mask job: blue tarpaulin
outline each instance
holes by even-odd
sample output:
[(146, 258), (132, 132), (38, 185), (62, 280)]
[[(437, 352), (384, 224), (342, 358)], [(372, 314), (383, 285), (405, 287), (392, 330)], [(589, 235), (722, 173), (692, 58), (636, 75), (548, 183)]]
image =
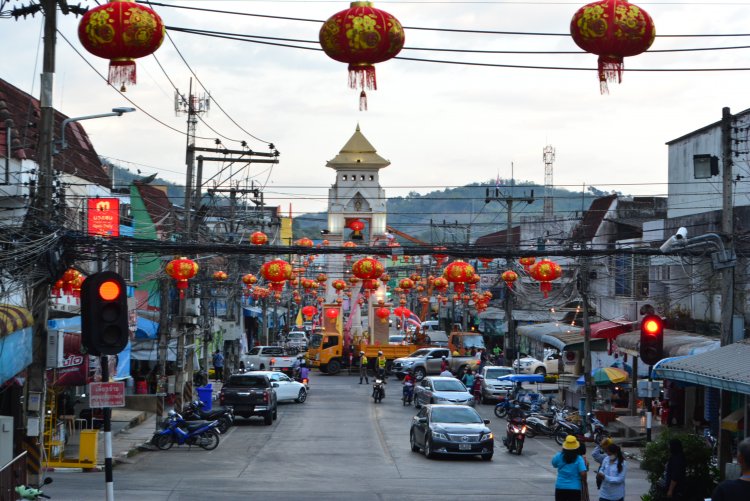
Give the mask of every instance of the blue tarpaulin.
[(503, 381), (520, 382), (541, 383), (545, 381), (545, 376), (540, 374), (511, 374), (509, 375), (502, 376), (496, 379)]
[(149, 320), (141, 317), (137, 317), (136, 326), (136, 330), (135, 337), (139, 339), (157, 339), (158, 333), (159, 323), (154, 321)]

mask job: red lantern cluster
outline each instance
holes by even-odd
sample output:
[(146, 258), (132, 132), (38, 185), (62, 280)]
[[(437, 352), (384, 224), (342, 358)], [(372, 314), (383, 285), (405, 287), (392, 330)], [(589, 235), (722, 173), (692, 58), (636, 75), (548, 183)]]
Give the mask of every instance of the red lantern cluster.
[(368, 1), (355, 1), (350, 4), (350, 8), (336, 13), (322, 25), (319, 35), (319, 42), (324, 52), (331, 58), (339, 62), (348, 63), (349, 75), (349, 86), (354, 89), (360, 88), (360, 110), (367, 110), (366, 90), (377, 90), (377, 84), (374, 64), (386, 61), (396, 56), (404, 46), (405, 37), (403, 29), (399, 21), (389, 13), (372, 7), (372, 3)]
[(558, 264), (549, 260), (543, 259), (530, 268), (530, 273), (531, 277), (540, 282), (540, 289), (543, 293), (544, 297), (547, 298), (549, 293), (552, 289), (551, 282), (562, 276), (562, 269)]
[(600, 0), (581, 7), (574, 15), (570, 25), (571, 35), (575, 43), (584, 51), (598, 55), (598, 72), (601, 93), (608, 92), (607, 81), (621, 82), (624, 57), (634, 56), (643, 53), (652, 45), (656, 33), (653, 21), (647, 12), (639, 7), (624, 0)]
[(180, 292), (180, 298), (184, 299), (184, 292), (188, 287), (188, 280), (194, 277), (199, 272), (199, 267), (197, 263), (192, 260), (185, 257), (180, 257), (169, 262), (165, 268), (166, 274), (177, 281), (177, 287)]
[(160, 47), (165, 35), (165, 27), (159, 15), (149, 7), (130, 1), (116, 0), (86, 11), (79, 24), (78, 34), (81, 44), (93, 55), (110, 60), (108, 83), (122, 86), (123, 91), (126, 84), (136, 84), (136, 68), (135, 59), (150, 55)]
[(270, 282), (270, 289), (276, 292), (283, 290), (284, 283), (292, 277), (292, 266), (286, 261), (280, 259), (277, 259), (267, 262), (262, 265), (260, 273), (266, 281)]
[(72, 295), (75, 297), (80, 297), (80, 290), (85, 279), (85, 276), (76, 269), (70, 268), (64, 272), (62, 278), (56, 281), (52, 288), (52, 291), (56, 297), (61, 297), (61, 292)]
[(447, 279), (443, 277), (438, 277), (433, 280), (433, 286), (438, 293), (442, 293), (446, 291), (449, 285), (449, 283)]
[(469, 264), (461, 260), (457, 260), (447, 265), (443, 275), (446, 280), (454, 284), (454, 290), (456, 293), (460, 293), (464, 292), (465, 288), (464, 284), (470, 280), (475, 273), (474, 268)]
[(267, 244), (268, 240), (268, 236), (263, 232), (259, 231), (255, 231), (250, 235), (249, 239), (251, 244), (259, 246)]

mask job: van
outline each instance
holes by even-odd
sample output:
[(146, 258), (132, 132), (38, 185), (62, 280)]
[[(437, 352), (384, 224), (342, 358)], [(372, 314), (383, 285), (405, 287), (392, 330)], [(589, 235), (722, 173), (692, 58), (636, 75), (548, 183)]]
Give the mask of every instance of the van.
[(430, 320), (422, 322), (421, 327), (422, 332), (430, 338), (430, 344), (434, 346), (443, 347), (448, 347), (448, 337), (446, 332), (440, 328), (438, 320)]

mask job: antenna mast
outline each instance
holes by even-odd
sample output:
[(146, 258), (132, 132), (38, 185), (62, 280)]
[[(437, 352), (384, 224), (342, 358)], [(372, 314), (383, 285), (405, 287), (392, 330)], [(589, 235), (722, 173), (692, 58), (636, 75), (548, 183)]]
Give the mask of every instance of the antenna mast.
[(543, 206), (543, 215), (545, 220), (547, 221), (551, 220), (554, 214), (553, 196), (552, 192), (553, 186), (553, 166), (555, 158), (555, 149), (550, 145), (546, 145), (543, 150), (543, 159), (545, 167)]

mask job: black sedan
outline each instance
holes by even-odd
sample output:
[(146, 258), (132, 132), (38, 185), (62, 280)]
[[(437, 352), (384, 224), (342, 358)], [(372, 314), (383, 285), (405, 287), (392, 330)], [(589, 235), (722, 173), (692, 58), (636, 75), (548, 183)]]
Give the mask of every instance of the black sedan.
[(490, 420), (483, 420), (476, 410), (471, 407), (460, 405), (425, 405), (413, 419), (410, 432), (410, 443), (412, 451), (417, 452), (421, 449), (427, 458), (432, 458), (438, 454), (465, 455), (480, 455), (483, 459), (488, 461), (492, 459), (494, 450), (494, 437), (492, 431), (486, 426)]

